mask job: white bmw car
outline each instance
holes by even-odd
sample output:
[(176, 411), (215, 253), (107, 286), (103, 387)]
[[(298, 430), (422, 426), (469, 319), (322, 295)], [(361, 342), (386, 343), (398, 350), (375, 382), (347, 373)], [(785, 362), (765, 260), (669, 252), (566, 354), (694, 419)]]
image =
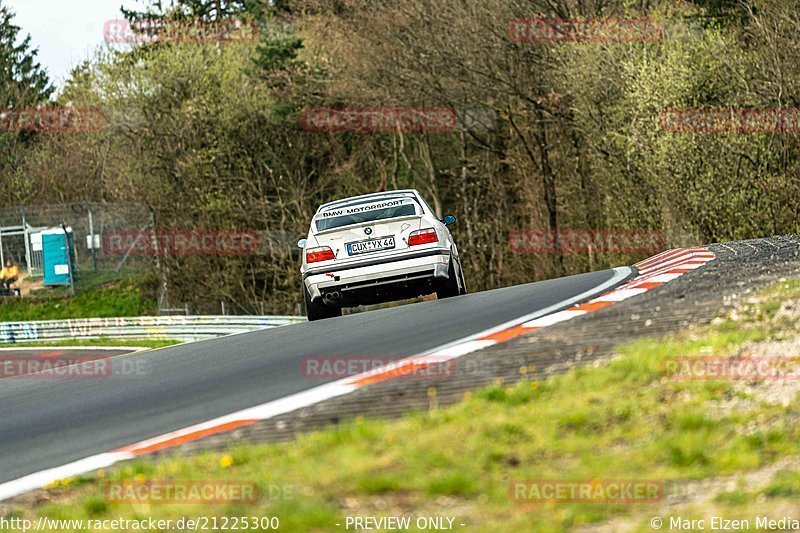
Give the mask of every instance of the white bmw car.
[(457, 247), (447, 227), (455, 222), (455, 217), (450, 214), (439, 220), (417, 190), (398, 190), (354, 197), (323, 204), (313, 217), (308, 237), (299, 241), (298, 246), (304, 250), (301, 270), (308, 320), (317, 320), (341, 315), (343, 308), (405, 299), (435, 292), (440, 299), (467, 293)]

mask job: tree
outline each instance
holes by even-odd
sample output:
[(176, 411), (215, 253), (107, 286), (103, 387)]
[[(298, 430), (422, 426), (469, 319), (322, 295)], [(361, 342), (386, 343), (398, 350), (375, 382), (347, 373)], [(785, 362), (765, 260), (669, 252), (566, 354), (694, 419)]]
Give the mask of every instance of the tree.
[(202, 20), (206, 21), (219, 20), (246, 15), (255, 16), (261, 14), (262, 2), (258, 0), (144, 0), (147, 5), (145, 9), (140, 11), (123, 8), (121, 10), (126, 19), (132, 22), (174, 20)]
[(25, 36), (20, 43), (20, 28), (13, 23), (14, 14), (0, 1), (0, 96), (4, 108), (29, 106), (46, 101), (55, 89), (51, 84), (47, 73), (36, 60), (38, 49), (31, 49), (31, 35)]
[[(620, 0), (488, 0), (482, 2), (411, 0), (157, 0), (148, 8), (125, 13), (129, 20), (164, 22), (199, 19), (213, 23), (224, 17), (257, 21), (262, 31), (258, 42), (198, 43), (165, 42), (134, 47), (130, 52), (105, 52), (74, 71), (57, 102), (103, 107), (105, 127), (99, 133), (37, 136), (35, 149), (26, 153), (17, 190), (29, 190), (40, 203), (90, 200), (141, 203), (152, 209), (158, 229), (252, 229), (270, 236), (302, 236), (316, 207), (326, 200), (391, 188), (420, 188), (439, 213), (456, 212), (460, 222), (454, 229), (471, 289), (485, 289), (636, 261), (649, 251), (608, 252), (601, 241), (585, 243), (586, 253), (569, 252), (569, 244), (541, 243), (537, 253), (520, 253), (509, 240), (515, 229), (566, 234), (575, 230), (662, 230), (668, 246), (797, 232), (800, 215), (800, 151), (796, 123), (787, 132), (709, 134), (665, 131), (659, 120), (663, 110), (689, 108), (798, 108), (800, 79), (797, 0), (765, 0), (752, 7), (750, 0), (648, 1), (637, 7)], [(256, 257), (165, 257), (173, 297), (198, 305), (203, 301), (269, 302), (275, 312), (292, 312), (299, 298), (298, 249), (275, 237)], [(525, 42), (509, 37), (509, 20), (534, 17), (656, 17), (667, 26), (659, 39), (639, 42)], [(488, 119), (481, 125), (460, 120), (444, 130), (312, 131), (301, 122), (302, 110), (329, 109), (448, 108), (462, 119), (473, 112)], [(723, 16), (735, 6), (736, 17)]]
[[(46, 103), (54, 90), (47, 73), (36, 60), (38, 50), (31, 47), (31, 36), (20, 37), (20, 28), (13, 23), (14, 13), (0, 2), (0, 105), (3, 110), (24, 110)], [(27, 179), (21, 169), (28, 150), (36, 137), (35, 133), (7, 131), (0, 133), (0, 177), (5, 185), (4, 203), (14, 203), (24, 201), (34, 192), (35, 186), (32, 180)]]

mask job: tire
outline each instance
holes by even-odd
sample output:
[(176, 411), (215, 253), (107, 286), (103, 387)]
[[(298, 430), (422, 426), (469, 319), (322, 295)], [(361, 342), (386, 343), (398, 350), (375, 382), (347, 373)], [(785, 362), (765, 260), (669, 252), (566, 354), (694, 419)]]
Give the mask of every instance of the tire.
[(449, 264), (448, 272), (449, 274), (447, 279), (442, 281), (436, 291), (437, 297), (439, 299), (449, 298), (451, 297), (458, 296), (460, 293), (458, 281), (458, 275), (454, 267), (454, 263), (451, 257)]
[(303, 285), (303, 293), (308, 321), (313, 321), (336, 317), (342, 315), (342, 309), (338, 307), (327, 306), (320, 301), (315, 302), (311, 299), (307, 289)]

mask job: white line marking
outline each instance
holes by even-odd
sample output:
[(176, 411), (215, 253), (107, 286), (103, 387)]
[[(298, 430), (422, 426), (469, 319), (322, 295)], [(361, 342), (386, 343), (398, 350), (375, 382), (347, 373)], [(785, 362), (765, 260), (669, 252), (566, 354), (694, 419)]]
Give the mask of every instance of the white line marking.
[(631, 285), (635, 287), (643, 283), (665, 283), (680, 277), (683, 273), (663, 273), (650, 277), (646, 279), (641, 282), (638, 281)]
[(118, 452), (111, 452), (91, 456), (68, 464), (31, 474), (12, 481), (0, 484), (0, 501), (7, 499), (30, 490), (46, 486), (58, 480), (63, 479), (110, 466), (119, 461), (135, 458), (133, 454)]
[(641, 288), (620, 288), (594, 300), (596, 302), (618, 302), (645, 292), (649, 289)]
[(461, 344), (438, 350), (420, 357), (421, 358), (425, 358), (430, 357), (434, 359), (437, 357), (459, 357), (466, 354), (471, 353), (492, 345), (497, 343), (495, 340), (480, 340), (465, 341)]
[(657, 271), (671, 268), (675, 266), (686, 262), (697, 257), (696, 253), (687, 252), (663, 262), (639, 270), (640, 275), (645, 276)]
[(616, 267), (614, 276), (606, 282), (569, 299), (540, 310), (477, 333), (422, 354), (426, 355), (435, 351), (442, 350), (469, 341), (483, 338), (493, 334), (525, 323), (560, 310), (569, 308), (578, 303), (586, 300), (594, 294), (600, 295), (617, 285), (631, 274), (632, 270), (630, 267)]
[(563, 311), (557, 312), (550, 315), (539, 318), (523, 324), (523, 327), (528, 328), (540, 328), (548, 326), (574, 318), (588, 313), (588, 311), (582, 310), (565, 310)]
[(137, 351), (148, 350), (151, 348), (135, 346), (96, 346), (61, 346), (51, 345), (53, 346), (4, 347), (0, 348), (0, 352), (9, 351), (40, 351), (57, 349), (75, 351), (83, 350), (112, 351), (116, 350), (127, 351)]

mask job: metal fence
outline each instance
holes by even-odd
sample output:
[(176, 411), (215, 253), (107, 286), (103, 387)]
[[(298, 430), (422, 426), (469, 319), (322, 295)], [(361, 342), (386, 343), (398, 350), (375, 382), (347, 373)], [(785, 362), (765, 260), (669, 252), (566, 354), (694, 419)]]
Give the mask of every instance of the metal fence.
[(99, 318), (56, 320), (0, 323), (0, 343), (19, 343), (54, 340), (111, 338), (120, 339), (148, 339), (200, 340), (233, 334), (266, 329), (305, 322), (305, 317), (287, 316), (159, 316), (153, 317)]
[[(255, 265), (274, 265), (278, 268), (286, 268), (286, 262), (299, 263), (299, 250), (296, 245), (297, 235), (287, 231), (265, 228), (247, 228), (240, 231), (200, 225), (187, 221), (178, 228), (160, 227), (153, 212), (147, 206), (138, 204), (80, 202), (72, 204), (32, 205), (0, 208), (0, 265), (11, 259), (22, 271), (19, 284), (23, 298), (32, 295), (46, 296), (44, 275), (43, 234), (70, 231), (74, 254), (69, 260), (69, 281), (63, 280), (64, 268), (60, 263), (62, 278), (48, 279), (47, 290), (56, 285), (68, 285), (72, 295), (123, 280), (145, 283), (148, 291), (157, 292), (158, 305), (159, 313), (189, 315), (212, 314), (233, 314), (262, 315), (300, 313), (284, 302), (274, 303), (263, 287), (273, 287), (273, 280), (259, 278), (261, 286), (254, 279), (252, 294), (248, 293), (250, 286), (229, 292), (224, 286), (213, 294), (197, 291), (195, 281), (188, 273), (229, 271), (241, 272), (241, 277), (248, 277)], [(65, 244), (71, 238), (64, 235)]]
[(138, 258), (134, 256), (104, 253), (101, 236), (110, 231), (148, 230), (153, 227), (153, 214), (143, 205), (117, 203), (106, 204), (84, 202), (72, 204), (22, 206), (10, 208), (0, 208), (0, 260), (11, 259), (17, 264), (27, 266), (30, 278), (43, 276), (40, 232), (45, 229), (63, 226), (71, 228), (74, 241), (76, 269), (87, 271), (101, 269), (119, 270), (124, 264), (136, 259), (152, 262), (152, 258)]

